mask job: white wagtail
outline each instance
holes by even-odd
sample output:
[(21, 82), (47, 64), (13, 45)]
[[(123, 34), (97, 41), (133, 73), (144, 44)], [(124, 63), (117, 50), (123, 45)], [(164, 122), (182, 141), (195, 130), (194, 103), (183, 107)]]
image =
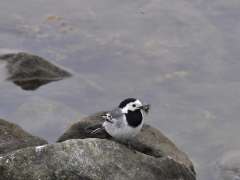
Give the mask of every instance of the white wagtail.
[(122, 141), (123, 140), (128, 140), (134, 138), (140, 131), (143, 125), (144, 121), (144, 117), (145, 113), (148, 113), (150, 106), (149, 104), (143, 105), (141, 101), (137, 99), (133, 98), (127, 98), (120, 103), (118, 107), (112, 110), (105, 113), (102, 117), (104, 121), (101, 126), (100, 128), (95, 129), (90, 133), (97, 133), (102, 130), (105, 130), (109, 135), (115, 139)]

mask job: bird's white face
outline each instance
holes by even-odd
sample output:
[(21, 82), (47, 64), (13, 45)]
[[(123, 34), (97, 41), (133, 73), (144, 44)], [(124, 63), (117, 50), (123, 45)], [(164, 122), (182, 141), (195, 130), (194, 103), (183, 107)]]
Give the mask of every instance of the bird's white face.
[(127, 111), (132, 111), (139, 110), (143, 105), (140, 100), (137, 100), (133, 102), (128, 102), (130, 103), (126, 104), (126, 106), (122, 108), (122, 112), (126, 114), (127, 113), (129, 112)]

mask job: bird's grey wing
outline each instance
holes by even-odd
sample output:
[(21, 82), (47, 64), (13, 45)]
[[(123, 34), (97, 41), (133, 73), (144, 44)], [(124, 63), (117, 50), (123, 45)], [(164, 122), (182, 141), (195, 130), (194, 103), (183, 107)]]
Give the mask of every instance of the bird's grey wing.
[(113, 119), (118, 119), (123, 116), (123, 114), (121, 110), (122, 109), (117, 108), (115, 109), (114, 109), (108, 113), (112, 116)]
[(121, 110), (122, 109), (116, 108), (110, 111), (108, 111), (103, 115), (102, 116), (103, 120), (111, 123), (114, 123), (114, 121), (120, 119), (123, 114)]
[[(102, 116), (103, 120), (113, 123), (112, 119), (113, 120), (117, 120), (120, 119), (123, 114), (121, 110), (122, 109), (116, 108), (112, 110), (107, 112), (103, 115)], [(103, 133), (101, 132), (105, 131), (104, 126), (103, 128), (102, 124), (103, 123), (99, 124), (92, 125), (86, 128), (86, 129), (89, 133), (94, 134)]]

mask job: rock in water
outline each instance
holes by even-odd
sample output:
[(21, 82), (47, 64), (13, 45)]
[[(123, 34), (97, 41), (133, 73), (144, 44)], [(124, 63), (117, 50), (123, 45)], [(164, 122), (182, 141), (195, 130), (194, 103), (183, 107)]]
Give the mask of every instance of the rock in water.
[(31, 146), (37, 146), (45, 144), (47, 144), (47, 141), (35, 136), (33, 136), (26, 132), (20, 127), (19, 126), (12, 123), (6, 121), (2, 119), (0, 119), (0, 155), (6, 153), (19, 149)]
[[(132, 147), (137, 151), (151, 156), (154, 158), (162, 158), (171, 157), (176, 162), (178, 162), (188, 169), (189, 169), (189, 172), (195, 175), (194, 167), (191, 161), (186, 154), (177, 148), (175, 144), (158, 130), (150, 126), (145, 124), (140, 132), (136, 138), (130, 141)], [(112, 139), (107, 133), (103, 132), (100, 134), (93, 134), (88, 132), (87, 127), (97, 124), (102, 123), (102, 119), (101, 116), (106, 112), (100, 112), (85, 118), (74, 124), (68, 129), (65, 132), (57, 141), (60, 142), (70, 139), (78, 139), (93, 138)]]
[(35, 180), (39, 179), (44, 180), (195, 180), (195, 176), (187, 167), (171, 158), (168, 157), (156, 158), (137, 152), (131, 150), (125, 146), (110, 140), (104, 139), (97, 139), (91, 138), (89, 139), (80, 139), (70, 140), (60, 143), (37, 147), (32, 147), (15, 151), (0, 158), (0, 168), (1, 180)]
[(217, 179), (220, 180), (240, 180), (240, 151), (238, 150), (234, 150), (236, 151), (230, 151), (224, 154), (220, 161), (217, 163), (218, 169), (219, 170)]
[(50, 82), (55, 81), (61, 80), (67, 77), (69, 77), (72, 75), (70, 73), (56, 66), (40, 57), (33, 55), (25, 53), (14, 53), (10, 54), (0, 55), (0, 61), (4, 61), (7, 62), (6, 69), (7, 67), (8, 75), (9, 76), (7, 79), (13, 82), (20, 87), (25, 90), (35, 90), (41, 86)]
[[(30, 135), (17, 126), (2, 120), (0, 122), (0, 148), (1, 152), (0, 157), (0, 180), (79, 180), (156, 180), (194, 180), (196, 179), (192, 164), (186, 154), (177, 149), (177, 147), (157, 130), (147, 125), (145, 125), (136, 142), (132, 142), (137, 151), (130, 149), (126, 146), (110, 139), (93, 138), (87, 138), (85, 134), (77, 134), (84, 139), (76, 139), (66, 140), (71, 135), (65, 136), (65, 141), (60, 143), (56, 143), (48, 145), (46, 141)], [(91, 123), (99, 120), (100, 113), (84, 119)], [(147, 142), (147, 146), (154, 151), (141, 150), (142, 145), (135, 145), (138, 143), (143, 144)], [(160, 152), (161, 156), (156, 156), (157, 152)], [(77, 123), (77, 127), (80, 127), (81, 123)], [(75, 131), (75, 139), (77, 137)], [(27, 147), (29, 146), (37, 146), (35, 147)]]

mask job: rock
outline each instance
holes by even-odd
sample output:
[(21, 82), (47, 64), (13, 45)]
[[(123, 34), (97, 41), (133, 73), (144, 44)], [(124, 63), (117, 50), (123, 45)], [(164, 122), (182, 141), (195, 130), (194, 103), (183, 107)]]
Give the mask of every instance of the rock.
[(70, 140), (60, 143), (37, 147), (31, 147), (15, 151), (0, 158), (0, 168), (1, 180), (35, 180), (39, 179), (44, 180), (137, 180), (195, 180), (195, 177), (187, 167), (180, 163), (169, 157), (156, 158), (137, 152), (131, 150), (125, 146), (110, 140), (90, 138), (88, 139), (80, 139)]
[[(90, 116), (84, 118), (77, 122), (73, 124), (59, 137), (58, 142), (61, 142), (70, 139), (79, 139), (90, 138), (94, 138), (97, 136), (94, 134), (89, 134), (88, 130), (87, 132), (86, 129), (86, 128), (96, 124), (102, 123), (100, 116), (101, 117), (106, 112), (100, 112), (95, 114), (94, 114)], [(97, 138), (109, 138), (111, 137), (107, 134), (103, 132), (102, 134), (98, 134)]]
[(2, 119), (0, 119), (0, 155), (6, 153), (19, 149), (20, 149), (31, 146), (36, 146), (46, 144), (48, 142), (38, 137), (32, 135), (26, 132), (20, 127), (19, 126), (12, 123), (6, 121)]
[[(195, 174), (194, 168), (192, 163), (186, 154), (178, 149), (172, 141), (165, 136), (157, 129), (145, 124), (142, 129), (139, 135), (134, 139), (130, 142), (132, 146), (135, 150), (154, 157), (156, 158), (163, 157), (169, 157), (189, 168), (192, 173)], [(100, 134), (89, 134), (89, 132), (86, 128), (95, 124), (103, 123), (100, 117), (106, 112), (100, 112), (85, 118), (74, 124), (68, 129), (66, 131), (57, 141), (60, 142), (70, 139), (78, 139), (93, 138), (112, 139), (105, 131)]]
[(35, 90), (41, 86), (50, 82), (55, 81), (61, 80), (67, 77), (69, 77), (72, 75), (70, 73), (64, 70), (63, 70), (44, 59), (40, 57), (33, 55), (25, 53), (11, 53), (9, 54), (1, 55), (0, 57), (0, 61), (7, 62), (6, 69), (7, 67), (8, 75), (10, 77), (6, 78), (11, 81), (25, 90)]
[(217, 177), (217, 179), (226, 180), (240, 180), (240, 151), (233, 151), (226, 153), (219, 162), (218, 164), (219, 174), (218, 172), (219, 177)]

